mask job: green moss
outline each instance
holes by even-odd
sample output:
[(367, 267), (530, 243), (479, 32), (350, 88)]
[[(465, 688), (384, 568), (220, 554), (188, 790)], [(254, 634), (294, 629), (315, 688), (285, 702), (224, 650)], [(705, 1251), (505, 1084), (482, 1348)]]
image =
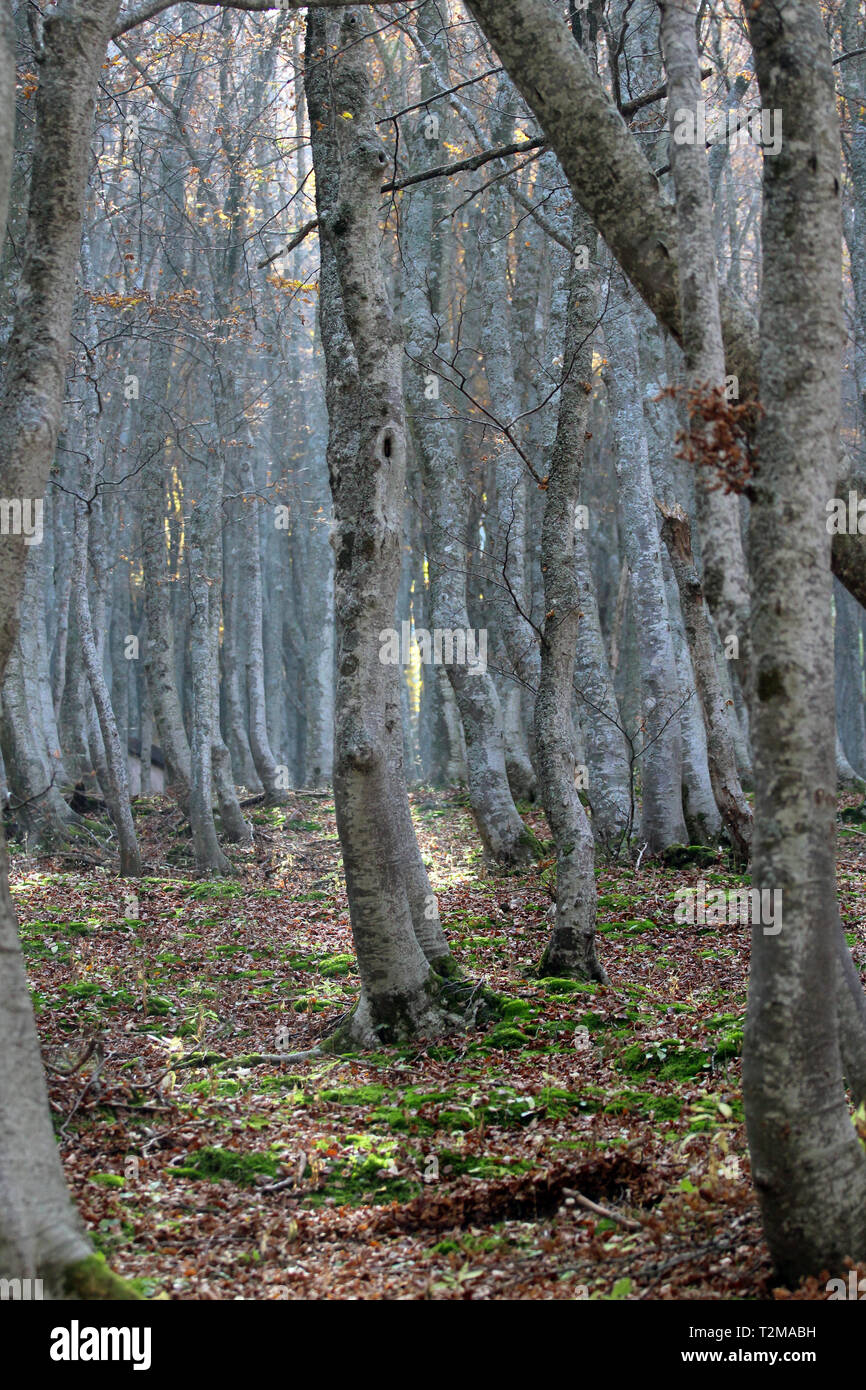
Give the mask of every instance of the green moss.
[(562, 995), (580, 992), (593, 993), (597, 987), (595, 982), (582, 981), (548, 975), (541, 980), (541, 985), (548, 994)]
[(657, 924), (650, 919), (635, 919), (627, 921), (603, 924), (598, 927), (598, 933), (606, 935), (622, 935), (631, 936), (657, 930)]
[(696, 1076), (709, 1065), (709, 1055), (706, 1050), (684, 1044), (675, 1039), (665, 1039), (648, 1044), (635, 1043), (625, 1048), (616, 1061), (620, 1070), (634, 1074), (653, 1071), (663, 1080), (684, 1080)]
[(385, 1127), (398, 1132), (406, 1132), (421, 1133), (430, 1131), (435, 1127), (426, 1121), (408, 1115), (406, 1111), (397, 1107), (380, 1107), (371, 1111), (368, 1116), (368, 1121), (371, 1126)]
[(327, 1174), (323, 1185), (304, 1199), (304, 1205), (315, 1207), (328, 1202), (338, 1207), (389, 1204), (393, 1202), (406, 1203), (420, 1193), (422, 1184), (392, 1175), (388, 1160), (370, 1152), (361, 1159), (341, 1160), (334, 1163)]
[(477, 1127), (480, 1121), (480, 1115), (470, 1106), (464, 1106), (457, 1109), (443, 1109), (439, 1114), (437, 1123), (439, 1128), (450, 1130), (469, 1130)]
[(164, 996), (156, 994), (148, 994), (146, 1004), (146, 1014), (154, 1016), (165, 1016), (173, 1010), (173, 1005), (171, 1000)]
[(611, 1097), (604, 1107), (604, 1113), (610, 1115), (633, 1113), (649, 1118), (667, 1121), (676, 1120), (681, 1114), (684, 1102), (675, 1096), (659, 1096), (649, 1092), (637, 1090), (626, 1090)]
[(531, 1039), (520, 1029), (506, 1022), (501, 1022), (489, 1031), (487, 1040), (491, 1047), (508, 1049), (525, 1047), (531, 1044)]
[(541, 1092), (538, 1098), (538, 1109), (542, 1110), (551, 1119), (563, 1119), (572, 1111), (577, 1110), (583, 1113), (594, 1113), (598, 1106), (596, 1100), (588, 1094), (570, 1091), (564, 1088), (548, 1087)]
[(318, 1095), (318, 1099), (330, 1103), (351, 1106), (367, 1106), (376, 1105), (390, 1096), (390, 1090), (384, 1086), (376, 1084), (369, 1084), (355, 1088), (337, 1088), (321, 1091)]
[(671, 868), (682, 868), (692, 866), (702, 867), (715, 863), (718, 858), (718, 851), (712, 847), (703, 845), (686, 845), (676, 844), (667, 847), (660, 855), (661, 862)]
[(274, 1158), (258, 1152), (240, 1153), (213, 1147), (204, 1147), (193, 1152), (186, 1164), (168, 1170), (176, 1175), (211, 1181), (227, 1180), (240, 1185), (251, 1185), (257, 1174), (265, 1174), (271, 1177), (277, 1177), (278, 1167)]
[(499, 1013), (502, 1020), (512, 1020), (516, 1018), (530, 1018), (534, 1015), (535, 1011), (527, 1001), (518, 999), (507, 999), (502, 1001)]
[(140, 1301), (142, 1296), (132, 1283), (115, 1274), (106, 1263), (103, 1255), (95, 1253), (90, 1256), (66, 1266), (61, 1272), (57, 1280), (62, 1297), (87, 1301), (107, 1300), (118, 1301)]
[(420, 1107), (424, 1105), (440, 1103), (452, 1099), (453, 1091), (430, 1091), (422, 1087), (412, 1087), (405, 1092), (405, 1101), (407, 1105)]
[(498, 1178), (529, 1171), (532, 1165), (527, 1160), (500, 1160), (476, 1155), (468, 1156), (445, 1149), (439, 1152), (437, 1156), (441, 1175), (450, 1177), (457, 1176), (470, 1176), (482, 1179)]
[(741, 1025), (737, 1025), (726, 1031), (719, 1039), (714, 1050), (715, 1059), (722, 1059), (740, 1056), (742, 1052), (744, 1033)]
[(529, 849), (537, 860), (544, 857), (546, 852), (544, 842), (539, 839), (529, 827), (525, 826), (519, 840), (521, 844)]
[(187, 896), (197, 901), (224, 898), (231, 898), (241, 896), (246, 891), (242, 885), (230, 880), (213, 880), (193, 884), (187, 890)]
[(122, 1188), (125, 1184), (125, 1180), (123, 1176), (118, 1174), (102, 1172), (89, 1174), (89, 1181), (107, 1187)]
[(618, 909), (630, 906), (634, 902), (638, 901), (641, 899), (619, 892), (613, 892), (598, 896), (598, 908), (603, 909), (614, 908)]
[(320, 963), (318, 968), (321, 975), (327, 977), (347, 975), (355, 967), (354, 957), (348, 954), (336, 954), (324, 958)]

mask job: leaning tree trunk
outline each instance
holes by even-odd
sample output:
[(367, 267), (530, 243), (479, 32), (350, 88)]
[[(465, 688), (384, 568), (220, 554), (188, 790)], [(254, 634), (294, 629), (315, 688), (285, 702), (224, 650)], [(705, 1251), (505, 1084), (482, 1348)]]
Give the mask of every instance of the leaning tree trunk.
[[(6, 497), (42, 498), (56, 445), (64, 393), (66, 360), (96, 88), (108, 36), (118, 8), (117, 0), (68, 0), (44, 23), (45, 58), (40, 70), (36, 109), (36, 142), (19, 302), (10, 342), (4, 393), (0, 406), (0, 491)], [(0, 1270), (5, 1277), (43, 1278), (49, 1296), (138, 1297), (96, 1260), (70, 1200), (54, 1138), (42, 1064), (8, 885), (8, 863), (4, 845), (0, 851), (0, 1138)], [(23, 537), (8, 537), (0, 552), (0, 676), (1, 680), (15, 635), (26, 553)], [(9, 7), (5, 0), (0, 9), (0, 213), (5, 210), (8, 182), (3, 163), (11, 147), (15, 73)]]
[[(571, 710), (576, 643), (582, 615), (574, 565), (577, 510), (591, 388), (593, 337), (596, 320), (595, 282), (573, 266), (571, 271), (557, 432), (551, 457), (542, 528), (541, 549), (545, 615), (541, 645), (540, 677), (535, 707), (535, 744), (542, 800), (556, 846), (557, 865), (555, 925), (539, 969), (542, 975), (570, 976), (607, 981), (595, 950), (596, 898), (593, 833), (579, 794)], [(575, 245), (581, 245), (587, 226), (579, 211), (574, 217)]]
[(755, 923), (743, 1071), (749, 1149), (768, 1245), (783, 1278), (840, 1272), (845, 1257), (866, 1258), (866, 1161), (845, 1101), (834, 985), (837, 979), (838, 930), (834, 856), (835, 784), (830, 552), (825, 503), (833, 494), (839, 449), (842, 316), (839, 136), (832, 71), (820, 8), (810, 0), (782, 0), (771, 7), (752, 3), (747, 11), (763, 107), (785, 111), (782, 152), (764, 160), (762, 233), (760, 470), (756, 475), (750, 530), (753, 679), (752, 731), (756, 779), (752, 877), (755, 887), (783, 892), (783, 930), (771, 936)]
[[(577, 201), (584, 208), (632, 284), (662, 324), (680, 339), (681, 321), (677, 282), (679, 253), (675, 213), (638, 141), (632, 135), (575, 39), (564, 16), (546, 0), (467, 0), (467, 6), (540, 124), (565, 173)], [(722, 324), (729, 373), (738, 375), (741, 399), (756, 390), (757, 340), (750, 314), (731, 296), (723, 303)], [(832, 546), (833, 572), (866, 607), (866, 535), (835, 534)], [(834, 495), (845, 496), (848, 483), (840, 483)]]
[(416, 931), (425, 921), (405, 864), (422, 866), (412, 831), (402, 767), (402, 734), (398, 667), (380, 661), (381, 634), (393, 626), (400, 572), (406, 445), (401, 374), (401, 345), (393, 321), (379, 250), (378, 193), (387, 160), (372, 119), (362, 11), (349, 9), (338, 18), (311, 12), (307, 21), (306, 88), (312, 136), (321, 242), (320, 317), (326, 357), (330, 477), (335, 510), (337, 662), (334, 774), (335, 801), (361, 984), (361, 999), (338, 1039), (361, 1044), (449, 1029), (460, 1022), (446, 1002), (446, 983), (431, 968), (427, 954), (448, 955), (431, 893), (427, 905), (442, 945), (423, 948)]

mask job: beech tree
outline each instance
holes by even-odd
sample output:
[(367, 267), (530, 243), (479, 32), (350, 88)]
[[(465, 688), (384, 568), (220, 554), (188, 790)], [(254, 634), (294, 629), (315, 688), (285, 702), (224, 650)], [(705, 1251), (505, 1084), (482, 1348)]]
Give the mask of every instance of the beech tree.
[[(435, 890), (444, 866), (424, 860), (413, 820), (410, 783), (438, 784), (469, 804), (486, 873), (540, 875), (556, 901), (540, 974), (609, 982), (596, 942), (598, 863), (617, 856), (635, 867), (727, 853), (785, 902), (781, 932), (754, 923), (743, 1085), (752, 1167), (773, 1262), (789, 1282), (864, 1257), (864, 1158), (850, 1114), (866, 1090), (866, 999), (838, 917), (833, 840), (838, 781), (863, 788), (866, 568), (858, 502), (866, 421), (862, 15), (847, 2), (825, 20), (815, 0), (747, 1), (744, 31), (686, 0), (561, 7), (539, 0), (427, 0), (413, 11), (342, 4), (206, 0), (199, 6), (62, 1), (43, 22), (0, 4), (0, 221), (10, 227), (0, 273), (4, 353), (0, 419), (0, 745), (7, 826), (39, 860), (99, 835), (123, 877), (145, 873), (133, 812), (163, 763), (191, 874), (234, 875), (255, 849), (255, 819), (287, 803), (291, 788), (332, 786), (360, 985), (356, 1007), (316, 1049), (336, 1052), (435, 1037), (487, 1022), (503, 1003), (455, 964)], [(10, 1063), (0, 1087), (0, 1267), (15, 1276), (44, 1278), (54, 1296), (132, 1296), (96, 1263), (69, 1200), (55, 1144), (4, 861), (0, 869), (0, 1036)], [(733, 164), (725, 140), (679, 139), (680, 119), (697, 115), (708, 78), (727, 116), (756, 84), (764, 112), (781, 113), (780, 144)], [(15, 76), (32, 69), (20, 96), (37, 114), (13, 133)], [(837, 105), (851, 125), (843, 169)]]
[[(97, 0), (86, 6), (69, 0), (44, 24), (43, 65), (37, 101), (37, 126), (21, 284), (23, 291), (11, 338), (0, 415), (0, 476), (5, 497), (43, 498), (59, 427), (74, 288), (97, 77), (117, 10), (116, 0)], [(70, 1200), (53, 1135), (43, 1069), (8, 886), (8, 862), (4, 842), (0, 867), (0, 1041), (4, 1059), (0, 1096), (0, 1265), (11, 1277), (40, 1277), (52, 1295), (138, 1297), (96, 1260)], [(0, 676), (5, 669), (18, 625), (17, 601), (23, 584), (26, 553), (24, 536), (6, 536), (0, 551)], [(7, 208), (14, 102), (15, 63), (10, 8), (4, 3), (0, 28), (0, 90), (5, 131), (0, 213)]]

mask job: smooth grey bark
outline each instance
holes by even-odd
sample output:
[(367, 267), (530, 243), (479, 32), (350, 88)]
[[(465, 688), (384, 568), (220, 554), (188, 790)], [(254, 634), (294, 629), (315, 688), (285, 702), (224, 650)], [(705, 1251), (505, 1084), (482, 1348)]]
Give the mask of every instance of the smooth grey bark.
[(615, 444), (622, 540), (630, 575), (630, 602), (635, 614), (641, 678), (642, 729), (638, 740), (642, 799), (641, 835), (653, 855), (686, 839), (681, 788), (680, 694), (664, 584), (641, 395), (637, 337), (630, 291), (619, 286), (605, 321), (605, 335), (610, 363), (606, 376), (611, 404), (611, 423)]
[[(421, 184), (412, 192), (406, 217), (405, 254), (407, 273), (402, 306), (409, 360), (404, 373), (406, 395), (411, 413), (412, 434), (424, 481), (426, 546), (429, 570), (429, 608), (432, 629), (467, 632), (471, 626), (467, 603), (468, 555), (466, 481), (446, 375), (441, 380), (431, 359), (435, 348), (446, 354), (448, 344), (440, 344), (447, 327), (445, 321), (446, 294), (442, 219), (446, 205), (433, 184)], [(444, 668), (459, 711), (465, 741), (467, 789), (474, 818), (488, 858), (503, 865), (526, 864), (534, 858), (533, 845), (515, 805), (508, 778), (502, 706), (491, 670), (450, 662)], [(425, 58), (421, 72), (422, 89), (432, 95), (443, 78)], [(436, 158), (417, 140), (412, 147), (417, 160)], [(432, 28), (437, 24), (434, 7), (425, 7), (418, 18), (420, 32), (432, 10)], [(424, 394), (430, 382), (437, 386), (441, 400)]]
[[(337, 660), (334, 773), (335, 804), (361, 982), (360, 1002), (335, 1041), (364, 1045), (451, 1028), (462, 1022), (446, 1004), (446, 983), (432, 968), (419, 938), (425, 912), (415, 893), (424, 870), (411, 827), (402, 764), (399, 668), (380, 660), (381, 633), (393, 627), (399, 577), (406, 450), (400, 347), (380, 258), (377, 196), (387, 158), (372, 119), (363, 11), (349, 8), (336, 20), (311, 11), (307, 20), (306, 80), (320, 225), (320, 323), (326, 359), (329, 424), (328, 458), (335, 515)], [(426, 886), (431, 929), (443, 943), (426, 947), (448, 956), (433, 897)]]
[[(304, 785), (313, 787), (331, 784), (334, 732), (334, 553), (331, 541), (333, 515), (326, 458), (327, 420), (321, 386), (312, 392), (309, 367), (305, 375), (302, 346), (294, 334), (287, 348), (288, 392), (286, 432), (291, 441), (292, 468), (298, 459), (305, 465), (294, 479), (292, 499), (298, 524), (292, 527), (293, 563), (295, 567), (299, 646), (303, 653), (303, 722), (300, 770)], [(308, 135), (303, 94), (299, 92), (295, 107), (296, 175), (299, 188), (304, 186), (308, 173)], [(297, 249), (289, 265), (292, 279), (303, 275), (303, 249)], [(299, 29), (292, 39), (293, 60), (301, 70), (303, 36)], [(321, 368), (321, 345), (317, 325), (313, 346), (315, 367)], [(323, 373), (316, 371), (317, 384)], [(286, 534), (272, 529), (274, 536)]]
[(165, 330), (157, 332), (151, 350), (148, 374), (140, 410), (139, 456), (145, 461), (141, 475), (142, 503), (139, 513), (146, 636), (144, 647), (145, 668), (156, 730), (166, 763), (169, 793), (188, 814), (191, 789), (191, 756), (175, 674), (176, 662), (175, 639), (171, 608), (171, 586), (165, 534), (166, 486), (165, 413), (172, 354), (170, 337)]
[[(131, 734), (130, 723), (130, 710), (133, 693), (133, 682), (131, 678), (131, 662), (125, 655), (126, 639), (131, 633), (130, 588), (130, 576), (128, 567), (122, 558), (118, 558), (111, 579), (112, 598), (108, 648), (110, 653), (111, 682), (110, 687), (111, 704), (114, 711), (119, 739), (126, 759)], [(118, 536), (115, 532), (112, 549), (117, 548)]]
[[(34, 684), (34, 702), (39, 712), (37, 717), (45, 743), (47, 755), (56, 773), (56, 780), (61, 787), (67, 787), (70, 781), (64, 762), (53, 696), (48, 625), (48, 608), (53, 599), (53, 571), (55, 559), (55, 499), (50, 497), (46, 511), (48, 526), (46, 537), (50, 544), (33, 548), (36, 572), (33, 577), (34, 593), (33, 634), (29, 645), (32, 658), (32, 677)], [(25, 594), (27, 585), (27, 575), (25, 575)]]
[(71, 575), (71, 539), (63, 522), (66, 498), (55, 496), (51, 497), (50, 514), (50, 528), (52, 536), (54, 567), (55, 628), (50, 662), (51, 680), (51, 691), (55, 720), (59, 724), (66, 672), (66, 653), (69, 630), (69, 598)]
[(842, 318), (839, 135), (832, 70), (820, 10), (806, 0), (783, 0), (772, 8), (751, 4), (747, 15), (763, 106), (785, 111), (784, 151), (763, 163), (760, 462), (750, 520), (752, 643), (755, 670), (752, 723), (756, 781), (752, 882), (758, 888), (783, 892), (783, 930), (771, 936), (755, 923), (743, 1066), (743, 1084), (752, 1168), (767, 1239), (776, 1268), (788, 1282), (826, 1270), (840, 1274), (844, 1259), (866, 1256), (866, 1159), (851, 1121), (843, 1089), (836, 998), (838, 935), (835, 872), (835, 779), (830, 547), (824, 503), (831, 494), (838, 460)]
[[(73, 545), (70, 602), (75, 619), (82, 660), (98, 722), (102, 756), (99, 769), (100, 781), (118, 839), (121, 877), (141, 876), (141, 860), (130, 804), (127, 747), (121, 741), (104, 668), (104, 647), (108, 582), (104, 527), (104, 511), (99, 474), (105, 463), (97, 430), (102, 410), (96, 379), (102, 364), (92, 304), (88, 303), (84, 312), (87, 362), (82, 368), (83, 397), (79, 405), (84, 456), (73, 472), (77, 484), (73, 505)], [(85, 283), (91, 276), (89, 237), (85, 231), (82, 241), (81, 264)], [(93, 568), (93, 613), (88, 583), (88, 557)]]
[(841, 743), (851, 767), (858, 776), (866, 775), (866, 712), (864, 708), (863, 667), (860, 650), (859, 611), (855, 602), (838, 580), (833, 580), (835, 619), (834, 627), (836, 708), (837, 724)]
[(693, 844), (718, 845), (722, 832), (722, 818), (715, 800), (708, 763), (707, 737), (692, 659), (688, 644), (675, 582), (666, 553), (663, 557), (668, 601), (681, 699), (680, 728), (682, 764), (682, 806), (689, 842)]
[(89, 520), (94, 499), (93, 473), (89, 466), (82, 470), (82, 498), (76, 498), (71, 597), (84, 666), (89, 682), (104, 747), (105, 768), (101, 784), (118, 837), (121, 877), (139, 877), (142, 871), (141, 860), (130, 804), (127, 752), (121, 744), (99, 650), (95, 638), (87, 587), (87, 568)]
[[(221, 829), (231, 842), (243, 845), (252, 844), (252, 826), (244, 817), (233, 778), (230, 753), (222, 735), (220, 715), (219, 668), (220, 632), (222, 621), (223, 563), (221, 525), (221, 504), (224, 481), (222, 455), (218, 454), (216, 463), (206, 470), (207, 480), (201, 490), (202, 498), (198, 518), (200, 545), (198, 560), (205, 569), (194, 574), (191, 584), (200, 585), (203, 579), (208, 587), (207, 618), (208, 646), (199, 645), (198, 654), (203, 664), (203, 688), (210, 691), (209, 713), (205, 714), (202, 705), (202, 717), (210, 743), (210, 760), (213, 790), (218, 804)], [(204, 807), (208, 804), (202, 792), (199, 804)]]
[[(701, 143), (679, 143), (671, 139), (670, 162), (676, 197), (680, 318), (687, 373), (687, 407), (690, 418), (691, 445), (696, 454), (695, 488), (701, 540), (703, 590), (723, 641), (734, 634), (739, 644), (739, 670), (747, 690), (750, 667), (748, 627), (748, 580), (742, 541), (737, 494), (723, 491), (712, 468), (717, 456), (716, 421), (725, 419), (725, 359), (716, 262), (712, 193), (706, 151)], [(668, 83), (668, 111), (696, 110), (702, 98), (694, 0), (661, 0), (661, 40)], [(705, 424), (701, 407), (708, 408), (712, 419)]]
[[(535, 778), (523, 746), (520, 716), (521, 690), (525, 690), (531, 699), (538, 688), (540, 669), (539, 638), (530, 620), (531, 603), (527, 583), (527, 485), (525, 463), (507, 434), (495, 438), (494, 468), (496, 504), (495, 544), (488, 559), (496, 620), (508, 659), (502, 698), (505, 708), (506, 755), (512, 789), (521, 797), (533, 794)], [(481, 343), (491, 411), (495, 420), (508, 430), (517, 429), (528, 444), (528, 429), (516, 423), (521, 412), (512, 347), (515, 325), (509, 294), (508, 251), (511, 229), (511, 201), (499, 182), (488, 191), (486, 216), (479, 232), (481, 243), (478, 292), (482, 318)], [(516, 94), (508, 79), (501, 80), (493, 116), (493, 142), (504, 144), (513, 133), (516, 114)]]
[[(0, 480), (4, 497), (42, 498), (56, 444), (65, 384), (65, 368), (96, 86), (107, 38), (118, 9), (117, 0), (70, 1), (60, 6), (44, 24), (45, 53), (36, 101), (37, 132), (19, 305), (11, 339), (5, 387), (0, 409)], [(80, 1289), (84, 1272), (92, 1275), (91, 1297), (103, 1296), (113, 1277), (92, 1268), (92, 1248), (70, 1200), (54, 1138), (42, 1064), (8, 885), (8, 863), (4, 845), (0, 851), (0, 1146), (0, 1267), (5, 1277), (42, 1277), (50, 1296)], [(15, 635), (26, 553), (23, 537), (8, 537), (0, 552), (0, 675), (2, 679)], [(10, 25), (8, 4), (0, 6), (0, 118), (8, 136), (14, 104), (14, 55), (9, 46)], [(0, 177), (0, 210), (7, 195)], [(2, 141), (5, 159), (10, 143)]]
[[(678, 280), (678, 239), (675, 210), (665, 199), (653, 171), (574, 39), (565, 20), (544, 0), (467, 0), (467, 5), (539, 123), (563, 167), (577, 201), (583, 206), (637, 292), (678, 341), (682, 341)], [(722, 295), (721, 317), (728, 373), (738, 377), (742, 399), (757, 392), (758, 330), (748, 310), (730, 294)], [(866, 606), (866, 536), (840, 534), (833, 537), (832, 570), (862, 605)], [(845, 465), (837, 466), (835, 495), (845, 496), (848, 482)]]
[[(258, 520), (254, 509), (253, 516), (245, 518), (240, 573), (244, 597), (243, 612), (247, 626), (246, 685), (249, 714), (249, 736), (250, 748), (257, 773), (265, 788), (268, 804), (284, 804), (287, 800), (285, 787), (281, 787), (276, 760), (271, 749), (267, 728), (263, 636), (263, 602)], [(257, 490), (250, 457), (248, 453), (242, 461), (241, 476), (243, 489), (252, 500)]]
[(212, 727), (220, 712), (215, 702), (212, 664), (210, 606), (212, 599), (205, 556), (207, 541), (204, 522), (198, 509), (194, 509), (190, 522), (189, 574), (190, 620), (190, 661), (192, 678), (191, 783), (189, 810), (196, 864), (201, 870), (225, 875), (231, 873), (231, 865), (219, 844), (213, 814), (214, 791)]
[[(221, 724), (225, 731), (225, 740), (230, 756), (233, 781), (255, 796), (263, 791), (250, 746), (248, 703), (245, 676), (247, 636), (243, 617), (240, 578), (240, 550), (247, 545), (242, 533), (246, 519), (235, 516), (222, 529), (222, 554), (221, 559), (223, 583), (219, 653)], [(237, 483), (227, 482), (227, 486), (234, 492)]]
[(19, 611), (19, 629), (7, 663), (0, 714), (0, 744), (12, 799), (11, 808), (29, 846), (42, 850), (56, 848), (63, 844), (75, 819), (61, 792), (65, 779), (62, 762), (47, 737), (39, 679), (38, 635), (41, 612), (40, 579), (40, 547), (33, 547), (29, 552)]
[(575, 669), (575, 685), (578, 696), (578, 717), (583, 730), (587, 765), (588, 797), (592, 814), (592, 829), (598, 843), (608, 852), (617, 852), (630, 832), (633, 814), (631, 776), (628, 746), (603, 636), (586, 538), (586, 530), (582, 527), (575, 532), (574, 566), (581, 618), (577, 631)]
[(850, 208), (844, 216), (843, 228), (849, 253), (855, 315), (854, 333), (855, 347), (854, 367), (857, 385), (860, 432), (859, 464), (862, 471), (866, 441), (866, 125), (862, 96), (866, 74), (863, 48), (866, 17), (858, 0), (843, 0), (839, 13), (840, 36), (847, 58), (838, 68), (848, 116), (849, 133), (845, 148), (846, 161), (850, 179)]
[[(574, 565), (578, 498), (591, 391), (587, 390), (592, 371), (593, 336), (597, 309), (596, 279), (577, 268), (576, 261), (571, 267), (557, 430), (550, 461), (542, 529), (541, 552), (545, 614), (542, 632), (538, 691), (535, 706), (535, 743), (542, 801), (557, 849), (556, 922), (539, 968), (542, 975), (570, 976), (607, 981), (595, 949), (596, 898), (593, 833), (579, 793), (571, 712), (576, 642), (581, 621), (580, 596)], [(576, 245), (587, 227), (582, 214), (576, 213), (573, 223)]]
[(659, 505), (663, 518), (662, 535), (667, 547), (677, 584), (696, 684), (706, 732), (707, 757), (714, 796), (735, 850), (743, 861), (748, 859), (752, 827), (752, 813), (741, 787), (725, 701), (717, 669), (703, 592), (693, 561), (688, 518), (682, 508), (666, 508)]
[[(682, 800), (684, 817), (690, 842), (711, 845), (717, 843), (722, 830), (722, 819), (714, 797), (707, 755), (707, 737), (681, 608), (678, 588), (667, 552), (662, 548), (661, 559), (680, 695), (679, 719), (682, 761)], [(641, 304), (638, 309), (638, 330), (641, 342), (642, 396), (651, 474), (656, 500), (673, 501), (688, 491), (682, 462), (675, 457), (678, 417), (672, 398), (668, 392), (671, 355), (664, 352), (662, 333)]]
[(854, 770), (847, 757), (839, 732), (838, 727), (835, 736), (835, 749), (837, 785), (851, 791), (860, 791), (864, 789), (863, 781)]

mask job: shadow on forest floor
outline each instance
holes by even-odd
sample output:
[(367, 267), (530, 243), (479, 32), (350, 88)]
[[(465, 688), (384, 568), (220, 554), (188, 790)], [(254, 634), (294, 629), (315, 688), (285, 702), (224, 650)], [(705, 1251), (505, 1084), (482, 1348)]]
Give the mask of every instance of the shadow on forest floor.
[[(255, 808), (256, 844), (232, 855), (240, 871), (236, 880), (195, 879), (177, 814), (166, 800), (138, 801), (134, 809), (149, 876), (134, 884), (103, 868), (12, 856), (12, 883), (46, 1060), (73, 1063), (84, 1039), (99, 1042), (72, 1076), (49, 1074), (52, 1105), (69, 1183), (99, 1249), (149, 1295), (174, 1298), (769, 1298), (774, 1289), (750, 1183), (740, 1092), (740, 1056), (748, 963), (748, 927), (676, 925), (674, 890), (703, 877), (709, 887), (743, 885), (722, 860), (698, 871), (602, 866), (598, 878), (600, 949), (611, 987), (533, 976), (550, 929), (544, 871), (492, 875), (482, 864), (467, 810), (459, 800), (426, 790), (413, 795), (413, 813), (453, 949), (463, 968), (509, 996), (508, 1016), (489, 1031), (410, 1049), (233, 1071), (176, 1067), (184, 1056), (203, 1049), (229, 1055), (308, 1048), (352, 1005), (358, 987), (331, 798), (294, 793), (287, 809)], [(858, 964), (866, 964), (863, 884), (866, 825), (840, 821), (839, 881), (843, 918)], [(825, 1297), (815, 1284), (798, 1296)]]

